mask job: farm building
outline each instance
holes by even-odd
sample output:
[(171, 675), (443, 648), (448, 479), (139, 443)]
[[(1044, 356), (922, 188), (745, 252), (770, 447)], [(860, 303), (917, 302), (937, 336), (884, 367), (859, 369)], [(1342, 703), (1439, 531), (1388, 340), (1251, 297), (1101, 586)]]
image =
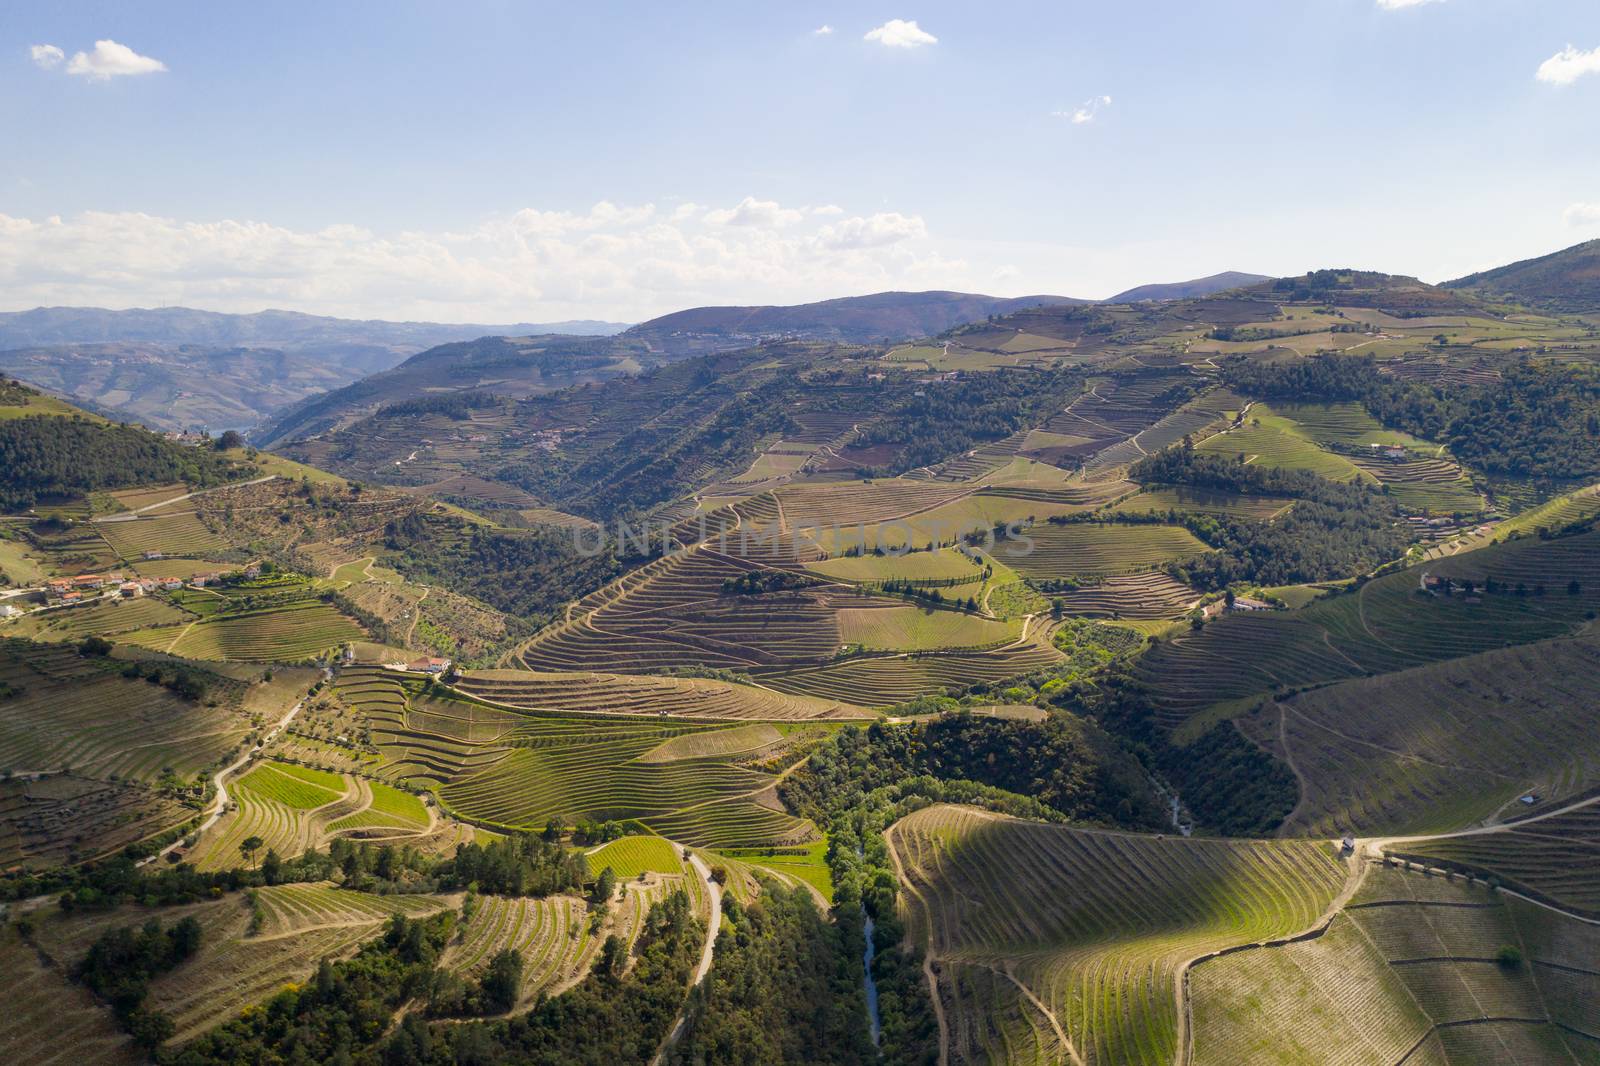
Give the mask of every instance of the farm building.
[(18, 608), (9, 604), (0, 605), (0, 620), (7, 620), (20, 616), (25, 612)]
[(145, 587), (141, 582), (135, 581), (122, 582), (119, 588), (119, 592), (122, 597), (127, 598), (135, 598), (144, 596), (146, 591)]
[(422, 672), (432, 674), (443, 674), (451, 664), (451, 659), (440, 657), (430, 656), (418, 659), (406, 664), (406, 670), (414, 672)]

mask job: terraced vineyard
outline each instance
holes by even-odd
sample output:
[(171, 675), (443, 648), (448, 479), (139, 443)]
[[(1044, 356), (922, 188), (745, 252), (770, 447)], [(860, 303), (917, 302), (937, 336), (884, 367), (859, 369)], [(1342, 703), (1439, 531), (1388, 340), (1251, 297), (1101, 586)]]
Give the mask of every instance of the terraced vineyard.
[(634, 879), (645, 873), (682, 874), (683, 865), (672, 843), (660, 837), (638, 836), (626, 836), (587, 852), (586, 857), (591, 873), (598, 875), (604, 868), (610, 868), (618, 879)]
[(992, 550), (995, 557), (1022, 576), (1043, 580), (1073, 577), (1102, 577), (1155, 568), (1163, 564), (1189, 558), (1209, 549), (1182, 526), (1079, 522), (1063, 524), (1041, 523), (1015, 539), (999, 541)]
[(1288, 756), (1304, 783), (1301, 802), (1281, 830), (1288, 835), (1402, 834), (1450, 831), (1478, 823), (1529, 790), (1554, 799), (1600, 784), (1600, 716), (1592, 696), (1600, 682), (1600, 642), (1588, 635), (1496, 650), (1369, 679), (1356, 679), (1293, 696), (1237, 717), (1239, 728), (1269, 751)]
[(319, 658), (340, 644), (365, 639), (367, 635), (355, 622), (330, 605), (313, 600), (273, 608), (221, 615), (188, 625), (139, 630), (124, 637), (130, 642), (195, 659), (258, 662), (299, 662)]
[(841, 702), (783, 695), (771, 690), (710, 679), (624, 676), (615, 674), (538, 672), (523, 670), (476, 670), (466, 672), (456, 686), (467, 694), (502, 705), (534, 711), (558, 713), (603, 713), (718, 720), (794, 721), (867, 717), (867, 711)]
[(1350, 460), (1339, 454), (1325, 450), (1296, 432), (1292, 421), (1277, 417), (1253, 407), (1246, 425), (1211, 437), (1197, 445), (1197, 451), (1228, 456), (1244, 456), (1245, 461), (1258, 465), (1308, 471), (1333, 481), (1366, 481), (1373, 480)]
[[(434, 824), (424, 804), (416, 797), (382, 783), (280, 762), (262, 761), (228, 787), (235, 808), (203, 836), (185, 858), (201, 870), (218, 870), (259, 863), (269, 849), (288, 859), (338, 836), (401, 842), (430, 849), (430, 845), (447, 847), (457, 839), (453, 835), (433, 842), (426, 836)], [(243, 854), (241, 844), (253, 836), (263, 841), (254, 854)]]
[(43, 964), (34, 948), (26, 943), (9, 923), (0, 930), (0, 966), (6, 974), (9, 991), (7, 1009), (0, 1019), (0, 1053), (11, 1061), (46, 1066), (133, 1066), (146, 1060), (110, 1014), (88, 990), (70, 982), (59, 971)]
[(162, 687), (120, 676), (120, 663), (81, 656), (73, 648), (0, 640), (0, 682), (14, 687), (18, 693), (5, 700), (0, 718), (0, 769), (18, 773), (70, 769), (100, 777), (152, 782), (168, 767), (181, 776), (194, 776), (233, 749), (249, 730), (249, 722), (238, 713), (241, 686), (218, 677), (212, 680), (216, 706), (187, 700)]
[(194, 513), (182, 513), (162, 516), (143, 516), (121, 521), (108, 521), (97, 523), (96, 528), (118, 554), (128, 560), (138, 559), (148, 552), (158, 552), (164, 555), (189, 558), (224, 558), (233, 550), (232, 545), (205, 526)]
[[(518, 1010), (523, 1009), (540, 995), (555, 995), (587, 974), (605, 937), (589, 934), (584, 903), (574, 897), (557, 895), (540, 899), (487, 896), (480, 899), (474, 912), (440, 962), (446, 970), (477, 978), (500, 950), (517, 950), (524, 960)], [(622, 931), (625, 935), (631, 927), (625, 914)]]
[(541, 829), (551, 817), (567, 825), (583, 820), (634, 820), (664, 836), (698, 846), (753, 844), (809, 839), (816, 831), (809, 822), (758, 805), (750, 799), (769, 788), (774, 778), (714, 757), (657, 762), (644, 758), (660, 744), (690, 728), (615, 720), (536, 719), (518, 726), (509, 739), (511, 753), (482, 770), (453, 779), (439, 789), (440, 798), (453, 813), (496, 827)]
[[(1193, 1061), (1198, 1066), (1263, 1061), (1383, 1066), (1399, 1062), (1476, 1063), (1563, 1063), (1589, 1061), (1595, 1046), (1580, 997), (1600, 995), (1600, 975), (1572, 968), (1570, 961), (1593, 936), (1577, 923), (1468, 884), (1377, 865), (1361, 891), (1320, 937), (1235, 953), (1196, 965), (1190, 977), (1194, 1024)], [(1496, 959), (1507, 945), (1527, 952), (1527, 964), (1507, 968)]]
[(1062, 656), (1033, 631), (1017, 644), (986, 652), (894, 655), (852, 658), (825, 666), (753, 672), (760, 682), (782, 692), (825, 699), (850, 699), (881, 708), (940, 691), (959, 691), (977, 684), (998, 682), (1059, 663)]
[(75, 641), (91, 634), (115, 637), (121, 634), (148, 627), (181, 624), (192, 620), (193, 616), (161, 599), (147, 597), (131, 600), (115, 599), (94, 602), (83, 606), (49, 609), (31, 614), (17, 623), (10, 631), (16, 635), (28, 636), (38, 640)]
[(1346, 880), (1346, 866), (1321, 842), (1261, 842), (1167, 838), (1087, 831), (1002, 818), (969, 808), (936, 806), (915, 812), (893, 825), (888, 837), (902, 876), (904, 913), (916, 938), (927, 942), (946, 1012), (952, 1055), (966, 1060), (1072, 1060), (1090, 1064), (1169, 1064), (1180, 1042), (1177, 983), (1188, 960), (1237, 945), (1292, 936), (1314, 925)]
[[(374, 895), (317, 883), (261, 887), (256, 892), (265, 921), (259, 933), (249, 933), (251, 906), (243, 893), (231, 893), (222, 899), (163, 910), (164, 924), (192, 914), (202, 925), (201, 949), (193, 959), (151, 982), (147, 1005), (167, 1012), (176, 1024), (175, 1040), (184, 1041), (264, 1000), (288, 982), (302, 982), (312, 975), (323, 957), (340, 957), (382, 931), (384, 924), (394, 912), (420, 917), (455, 905), (454, 897), (400, 894)], [(48, 954), (57, 959), (78, 959), (105, 930), (121, 926), (137, 927), (149, 916), (135, 907), (44, 916), (36, 924), (35, 939)]]
[(1600, 805), (1591, 805), (1520, 826), (1514, 822), (1501, 831), (1396, 844), (1393, 852), (1444, 863), (1459, 869), (1490, 875), (1538, 899), (1549, 901), (1569, 912), (1600, 919)]
[(924, 651), (948, 648), (973, 648), (994, 647), (1013, 642), (1020, 637), (1020, 625), (995, 621), (958, 611), (911, 606), (900, 606), (887, 608), (845, 609), (838, 612), (839, 630), (843, 644), (856, 644), (870, 650), (905, 651)]
[(1487, 509), (1485, 500), (1474, 488), (1458, 464), (1450, 460), (1433, 457), (1392, 460), (1377, 458), (1356, 457), (1351, 460), (1365, 472), (1384, 484), (1389, 494), (1403, 507), (1417, 511), (1473, 514)]
[(1194, 590), (1159, 571), (1152, 571), (1147, 573), (1107, 578), (1097, 583), (1050, 594), (1050, 601), (1061, 600), (1064, 613), (1071, 615), (1145, 620), (1179, 618), (1193, 608), (1200, 598)]
[[(1585, 623), (1585, 614), (1600, 607), (1600, 584), (1592, 580), (1600, 561), (1600, 533), (1592, 532), (1549, 540), (1524, 539), (1436, 561), (1367, 582), (1353, 593), (1321, 599), (1299, 611), (1282, 614), (1234, 614), (1162, 643), (1141, 659), (1136, 672), (1155, 688), (1163, 721), (1175, 727), (1208, 706), (1282, 690), (1454, 659), (1497, 648), (1569, 635)], [(1442, 596), (1419, 590), (1424, 572), (1474, 582), (1479, 594)], [(1494, 593), (1480, 592), (1491, 577), (1497, 585)]]

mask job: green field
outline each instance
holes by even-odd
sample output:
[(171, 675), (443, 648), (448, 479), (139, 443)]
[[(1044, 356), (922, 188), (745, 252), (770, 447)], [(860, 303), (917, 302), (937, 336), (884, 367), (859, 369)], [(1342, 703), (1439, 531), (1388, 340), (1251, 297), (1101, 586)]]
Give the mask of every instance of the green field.
[(659, 837), (643, 836), (625, 836), (586, 853), (586, 858), (591, 874), (597, 875), (608, 866), (619, 879), (634, 879), (645, 873), (676, 874), (682, 873), (683, 865), (672, 842)]
[(807, 569), (822, 576), (853, 583), (880, 583), (892, 580), (919, 582), (969, 582), (982, 581), (983, 567), (955, 548), (931, 552), (922, 551), (896, 555), (865, 554), (860, 556), (831, 558), (808, 564)]
[(1243, 456), (1246, 461), (1257, 465), (1308, 471), (1331, 480), (1349, 482), (1373, 480), (1348, 459), (1322, 448), (1298, 431), (1297, 424), (1258, 405), (1252, 408), (1244, 426), (1209, 438), (1197, 445), (1197, 451), (1229, 456)]
[(838, 617), (841, 642), (846, 645), (859, 645), (868, 650), (895, 651), (921, 651), (945, 648), (974, 648), (994, 646), (1014, 641), (1020, 636), (1021, 624), (1001, 622), (957, 611), (910, 606), (887, 606), (880, 608), (853, 608), (840, 611)]
[(997, 542), (992, 555), (1023, 576), (1042, 580), (1075, 577), (1103, 577), (1151, 569), (1205, 552), (1207, 547), (1182, 526), (1077, 522), (1064, 524), (1040, 523), (1015, 538)]

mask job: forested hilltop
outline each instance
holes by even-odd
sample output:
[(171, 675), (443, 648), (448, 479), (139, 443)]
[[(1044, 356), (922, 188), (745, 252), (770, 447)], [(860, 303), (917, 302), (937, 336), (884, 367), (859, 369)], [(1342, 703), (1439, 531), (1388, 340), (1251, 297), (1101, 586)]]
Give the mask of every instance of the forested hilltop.
[(948, 318), (949, 299), (793, 309), (737, 308), (674, 315), (613, 338), (488, 337), (440, 347), (299, 409), (277, 450), (117, 424), (0, 379), (0, 954), (16, 992), (0, 1049), (33, 1062), (45, 1017), (62, 1055), (92, 1063), (503, 1066), (528, 1063), (1121, 1064), (1582, 1062), (1597, 1045), (1593, 921), (1600, 917), (1600, 639), (1600, 337), (1589, 318), (1361, 269), (1332, 269), (1100, 304), (1023, 300)]

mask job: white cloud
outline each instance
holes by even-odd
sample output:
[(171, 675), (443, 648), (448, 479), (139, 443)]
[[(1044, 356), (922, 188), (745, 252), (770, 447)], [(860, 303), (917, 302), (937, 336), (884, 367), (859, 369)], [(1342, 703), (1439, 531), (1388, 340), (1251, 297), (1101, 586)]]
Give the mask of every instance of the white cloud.
[(1072, 124), (1080, 125), (1092, 122), (1101, 110), (1111, 105), (1113, 99), (1108, 95), (1100, 95), (1089, 99), (1077, 107), (1069, 110), (1059, 110), (1052, 113), (1052, 117), (1068, 119)]
[(810, 214), (820, 216), (825, 215), (830, 216), (839, 215), (844, 213), (844, 209), (838, 205), (832, 204), (826, 204), (815, 206), (808, 209)]
[(822, 36), (833, 35), (834, 29), (830, 24), (823, 24), (813, 31), (813, 35)]
[(96, 41), (92, 52), (80, 51), (74, 54), (66, 69), (68, 74), (96, 80), (107, 80), (114, 77), (140, 75), (167, 71), (167, 67), (159, 60), (136, 53), (131, 48), (108, 39)]
[(1600, 226), (1600, 202), (1577, 202), (1568, 206), (1563, 214), (1563, 219), (1566, 225), (1571, 228), (1586, 228)]
[(879, 43), (887, 47), (910, 49), (937, 43), (938, 38), (920, 28), (915, 20), (892, 19), (864, 34), (864, 40)]
[(895, 212), (886, 212), (864, 217), (853, 217), (822, 227), (816, 238), (821, 247), (832, 249), (858, 249), (883, 247), (901, 242), (926, 236), (926, 225), (919, 216), (908, 216)]
[(988, 275), (935, 248), (922, 218), (895, 212), (822, 217), (751, 197), (729, 208), (601, 202), (586, 211), (523, 210), (448, 232), (380, 232), (348, 223), (306, 231), (250, 220), (193, 221), (129, 212), (32, 219), (0, 215), (0, 308), (19, 309), (42, 305), (137, 306), (183, 305), (237, 312), (279, 307), (340, 316), (494, 323), (582, 317), (637, 320), (688, 306), (738, 303), (788, 303), (891, 289), (982, 288)]
[(1538, 68), (1535, 75), (1538, 81), (1559, 85), (1567, 85), (1586, 75), (1600, 73), (1600, 47), (1584, 52), (1569, 44), (1566, 48), (1547, 59)]
[(1430, 3), (1443, 2), (1445, 0), (1376, 0), (1377, 7), (1383, 10), (1397, 10), (1419, 6)]
[(708, 211), (704, 217), (706, 221), (718, 225), (776, 227), (793, 225), (804, 217), (801, 211), (784, 208), (775, 201), (760, 201), (748, 196), (732, 209)]
[(32, 45), (30, 49), (31, 60), (41, 68), (50, 69), (60, 64), (66, 58), (63, 50), (57, 46), (50, 44)]

